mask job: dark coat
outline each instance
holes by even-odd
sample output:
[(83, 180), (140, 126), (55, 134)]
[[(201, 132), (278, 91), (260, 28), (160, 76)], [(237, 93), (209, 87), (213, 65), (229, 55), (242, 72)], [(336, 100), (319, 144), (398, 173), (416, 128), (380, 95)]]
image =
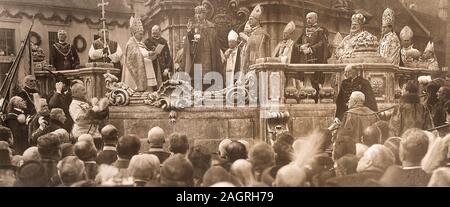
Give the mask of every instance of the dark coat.
[(6, 126), (11, 129), (13, 136), (14, 141), (13, 148), (18, 155), (22, 155), (25, 150), (30, 146), (29, 142), (28, 127), (25, 123), (19, 123), (18, 118), (19, 115), (24, 115), (23, 113), (14, 109), (13, 111), (7, 114), (5, 122)]
[(55, 187), (62, 183), (61, 182), (58, 175), (57, 170), (57, 165), (58, 161), (51, 159), (41, 159), (41, 162), (44, 167), (49, 185), (51, 187)]
[[(39, 91), (35, 90), (36, 89), (31, 89), (27, 87), (25, 87), (16, 95), (22, 98), (26, 103), (27, 108), (24, 110), (26, 114), (31, 116), (36, 114), (37, 113), (33, 100), (33, 95), (34, 93), (38, 93), (39, 95)], [(35, 100), (38, 101), (40, 100)]]
[(117, 160), (117, 151), (113, 150), (102, 150), (97, 156), (97, 160), (96, 158), (97, 165), (100, 165), (105, 164), (110, 165), (114, 164)]
[(74, 122), (71, 116), (70, 117), (69, 107), (72, 101), (72, 95), (70, 91), (69, 92), (64, 94), (56, 93), (56, 92), (50, 97), (49, 102), (49, 109), (58, 108), (63, 109), (67, 119), (64, 124), (64, 129), (67, 129), (65, 130), (71, 133)]
[(159, 85), (166, 80), (162, 78), (162, 73), (163, 73), (165, 69), (170, 69), (168, 70), (172, 73), (174, 72), (173, 65), (173, 61), (172, 57), (170, 53), (169, 46), (166, 40), (163, 38), (156, 39), (152, 37), (151, 37), (143, 42), (150, 51), (155, 51), (158, 45), (160, 44), (165, 46), (163, 50), (161, 52), (153, 62), (153, 66), (155, 70), (155, 74), (157, 78), (158, 84)]
[(56, 120), (50, 120), (50, 122), (48, 126), (42, 130), (43, 129), (39, 128), (32, 134), (31, 139), (31, 145), (34, 146), (37, 144), (37, 139), (42, 136), (55, 131), (59, 129), (62, 129), (64, 125), (58, 121)]
[(391, 166), (386, 170), (384, 175), (380, 182), (382, 186), (395, 187), (426, 187), (431, 177), (431, 175), (427, 174), (424, 170), (420, 168), (408, 169), (402, 169), (402, 167), (398, 166)]
[(325, 185), (328, 187), (370, 187), (377, 186), (376, 184), (371, 181), (374, 180), (378, 180), (383, 174), (382, 172), (374, 171), (365, 171), (361, 172), (341, 177), (332, 178), (326, 181)]
[[(291, 63), (316, 64), (327, 63), (330, 54), (328, 46), (328, 30), (325, 28), (316, 25), (310, 28), (305, 28), (301, 36), (297, 40), (294, 45), (293, 51), (292, 52)], [(300, 51), (300, 47), (305, 44), (309, 44), (309, 46), (313, 52), (312, 54), (305, 55)]]
[(152, 150), (152, 148), (147, 152), (145, 153), (148, 154), (152, 154), (158, 157), (161, 164), (168, 158), (170, 157), (171, 153), (165, 151), (159, 150)]
[(80, 62), (78, 54), (74, 46), (68, 43), (62, 43), (64, 44), (56, 43), (50, 47), (49, 64), (54, 66), (57, 71), (62, 70), (67, 70), (76, 69), (80, 64)]
[[(433, 105), (433, 106), (430, 111), (432, 115), (434, 127), (438, 127), (446, 124), (447, 117), (447, 113), (450, 112), (450, 101), (446, 102), (445, 102), (440, 101)], [(449, 133), (450, 133), (450, 131), (449, 127), (446, 127), (438, 129), (439, 133), (442, 137)]]
[(95, 161), (86, 161), (84, 162), (86, 174), (88, 178), (88, 179), (93, 180), (95, 180), (95, 178), (98, 172), (98, 167)]
[(401, 97), (400, 103), (394, 111), (389, 124), (391, 129), (393, 130), (395, 136), (400, 136), (407, 130), (411, 128), (417, 128), (425, 130), (432, 128), (431, 115), (427, 108), (422, 104), (420, 102), (420, 97), (416, 94), (409, 94)]
[(355, 91), (360, 91), (365, 94), (365, 101), (364, 105), (371, 109), (371, 110), (375, 112), (379, 112), (378, 111), (377, 103), (374, 95), (373, 90), (369, 81), (359, 76), (354, 79), (355, 80), (347, 79), (343, 80), (336, 100), (336, 112), (334, 116), (342, 120), (344, 113), (348, 110), (347, 103), (349, 100), (351, 94)]

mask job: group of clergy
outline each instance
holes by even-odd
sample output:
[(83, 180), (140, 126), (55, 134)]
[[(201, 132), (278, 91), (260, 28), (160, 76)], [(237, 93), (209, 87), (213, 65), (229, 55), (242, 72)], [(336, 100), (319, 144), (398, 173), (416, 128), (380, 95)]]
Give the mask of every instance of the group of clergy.
[[(270, 36), (260, 25), (263, 12), (263, 8), (259, 4), (252, 10), (243, 32), (230, 31), (228, 37), (228, 49), (224, 51), (221, 50), (215, 25), (206, 18), (207, 9), (203, 6), (195, 7), (195, 21), (188, 20), (187, 33), (183, 41), (183, 47), (176, 55), (173, 61), (167, 41), (161, 37), (161, 30), (159, 26), (154, 26), (148, 39), (144, 40), (145, 33), (144, 28), (140, 19), (132, 17), (130, 21), (130, 28), (132, 36), (127, 43), (123, 67), (121, 63), (123, 52), (118, 43), (109, 39), (109, 31), (103, 28), (89, 50), (89, 62), (112, 62), (116, 68), (123, 69), (120, 79), (131, 88), (139, 92), (157, 90), (160, 85), (176, 72), (185, 72), (192, 82), (195, 76), (203, 77), (210, 72), (216, 72), (225, 78), (225, 86), (230, 87), (245, 75), (251, 65), (255, 64), (258, 58), (277, 57), (284, 63), (321, 64), (326, 63), (333, 53), (339, 59), (350, 57), (355, 50), (355, 41), (374, 38), (377, 43), (376, 37), (362, 29), (367, 20), (363, 14), (358, 13), (352, 16), (350, 33), (337, 47), (335, 52), (330, 50), (327, 29), (318, 25), (318, 15), (313, 12), (306, 14), (306, 26), (303, 30), (301, 35), (295, 42), (292, 38), (297, 26), (293, 21), (289, 22), (283, 32), (283, 39), (275, 48), (271, 54), (268, 53), (270, 46)], [(401, 30), (399, 39), (393, 29), (394, 23), (394, 11), (388, 8), (383, 12), (382, 23), (382, 37), (380, 41), (378, 50), (381, 56), (393, 64), (403, 66), (416, 61), (427, 62), (430, 69), (439, 69), (434, 52), (434, 44), (430, 42), (422, 55), (418, 50), (413, 47), (413, 32), (410, 27), (406, 26)], [(66, 32), (61, 30), (58, 34), (58, 42), (54, 43), (50, 51), (50, 63), (58, 70), (77, 68), (80, 61), (74, 46), (66, 42), (67, 36)], [(324, 81), (322, 73), (316, 72), (312, 81), (312, 85), (318, 93)], [(202, 83), (203, 91), (212, 84)], [(302, 82), (304, 74), (298, 73), (298, 79)], [(316, 103), (319, 97), (315, 97)]]

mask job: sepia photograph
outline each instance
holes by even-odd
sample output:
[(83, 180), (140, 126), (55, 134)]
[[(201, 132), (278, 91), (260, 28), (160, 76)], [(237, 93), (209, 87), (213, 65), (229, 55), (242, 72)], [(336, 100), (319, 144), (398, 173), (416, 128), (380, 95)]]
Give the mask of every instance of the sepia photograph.
[[(267, 204), (288, 195), (271, 190), (280, 187), (308, 188), (313, 187), (450, 187), (450, 43), (450, 0), (84, 0), (0, 0), (0, 187), (185, 187), (170, 195), (171, 202), (215, 206), (222, 202)], [(241, 191), (189, 191), (196, 187), (236, 187)], [(257, 191), (241, 189), (241, 187), (259, 187)]]

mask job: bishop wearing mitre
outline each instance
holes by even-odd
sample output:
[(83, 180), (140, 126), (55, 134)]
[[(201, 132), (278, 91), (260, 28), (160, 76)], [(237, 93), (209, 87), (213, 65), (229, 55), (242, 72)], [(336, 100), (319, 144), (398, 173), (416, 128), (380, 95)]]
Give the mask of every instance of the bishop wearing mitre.
[(148, 49), (143, 42), (144, 34), (144, 29), (141, 20), (138, 18), (131, 17), (130, 22), (130, 28), (132, 36), (129, 40), (126, 46), (125, 55), (124, 69), (122, 73), (122, 81), (126, 84), (132, 89), (138, 92), (142, 92), (152, 90), (157, 84), (156, 77), (152, 61), (158, 58), (156, 54), (148, 50)]

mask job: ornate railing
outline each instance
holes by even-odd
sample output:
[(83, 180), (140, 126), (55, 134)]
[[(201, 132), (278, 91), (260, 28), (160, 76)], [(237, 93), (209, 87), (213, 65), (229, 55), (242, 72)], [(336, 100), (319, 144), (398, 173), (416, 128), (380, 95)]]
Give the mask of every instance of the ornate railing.
[[(278, 91), (280, 98), (276, 100), (271, 99), (271, 103), (278, 101), (282, 104), (314, 104), (317, 91), (318, 82), (320, 82), (319, 98), (318, 103), (334, 103), (336, 97), (342, 81), (346, 64), (290, 64), (290, 65), (279, 63), (260, 63), (251, 66), (251, 71), (255, 72), (257, 77), (274, 76), (279, 77), (279, 81), (275, 83), (267, 80), (258, 79), (258, 86), (267, 85), (271, 92), (281, 84), (282, 89)], [(396, 101), (399, 97), (400, 89), (402, 84), (410, 80), (417, 80), (419, 76), (428, 75), (435, 77), (440, 76), (440, 71), (434, 71), (426, 69), (399, 67), (391, 64), (381, 63), (364, 63), (355, 65), (359, 70), (361, 76), (368, 80), (372, 86), (376, 100), (381, 103), (391, 103)], [(313, 83), (317, 83), (315, 88)], [(259, 75), (264, 72), (264, 75)]]

